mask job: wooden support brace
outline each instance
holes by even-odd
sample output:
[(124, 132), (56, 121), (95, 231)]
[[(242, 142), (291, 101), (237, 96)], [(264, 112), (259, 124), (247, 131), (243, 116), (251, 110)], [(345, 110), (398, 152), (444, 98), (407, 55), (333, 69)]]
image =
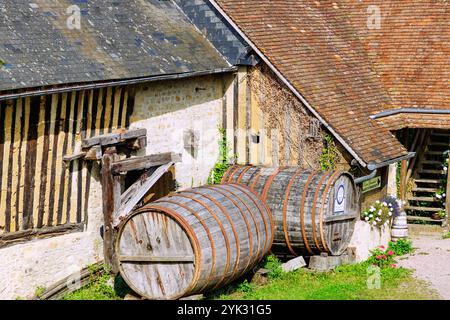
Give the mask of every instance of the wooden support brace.
[(171, 162), (157, 168), (151, 175), (145, 173), (121, 196), (121, 204), (118, 210), (114, 220), (114, 227), (118, 227), (120, 224), (126, 217), (142, 199), (147, 193), (150, 189), (170, 168), (175, 163)]
[(103, 208), (104, 222), (104, 231), (103, 235), (104, 245), (104, 256), (105, 264), (109, 266), (114, 274), (118, 272), (118, 266), (117, 261), (115, 258), (114, 241), (115, 237), (115, 230), (113, 226), (113, 221), (115, 214), (119, 208), (120, 204), (121, 191), (120, 176), (113, 176), (111, 171), (112, 165), (117, 159), (116, 148), (108, 148), (103, 156), (102, 161), (101, 177), (102, 181)]
[(117, 175), (125, 172), (142, 170), (146, 170), (152, 167), (154, 167), (169, 163), (170, 162), (176, 163), (181, 161), (181, 155), (173, 153), (164, 153), (162, 154), (153, 155), (138, 157), (134, 157), (118, 161), (112, 164), (112, 173)]

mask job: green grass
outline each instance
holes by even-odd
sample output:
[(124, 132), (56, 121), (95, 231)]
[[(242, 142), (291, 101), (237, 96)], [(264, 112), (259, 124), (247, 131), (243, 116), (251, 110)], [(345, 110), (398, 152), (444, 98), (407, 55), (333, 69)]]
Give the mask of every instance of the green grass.
[(443, 239), (450, 239), (450, 232), (447, 233), (442, 236)]
[(412, 270), (401, 268), (387, 268), (381, 269), (381, 289), (369, 289), (367, 285), (368, 273), (367, 274), (368, 262), (359, 264), (339, 267), (332, 272), (324, 273), (318, 273), (303, 269), (281, 275), (277, 278), (269, 279), (268, 284), (261, 286), (246, 284), (244, 289), (235, 284), (208, 297), (212, 299), (227, 300), (231, 299), (244, 300), (385, 300), (389, 299), (396, 300), (425, 300), (438, 298), (437, 294), (424, 283), (412, 277)]
[(104, 266), (99, 267), (91, 266), (90, 270), (90, 275), (91, 279), (89, 284), (71, 293), (66, 294), (63, 298), (63, 300), (120, 300), (122, 297), (119, 290), (115, 289), (111, 284), (113, 278), (112, 277), (109, 270)]

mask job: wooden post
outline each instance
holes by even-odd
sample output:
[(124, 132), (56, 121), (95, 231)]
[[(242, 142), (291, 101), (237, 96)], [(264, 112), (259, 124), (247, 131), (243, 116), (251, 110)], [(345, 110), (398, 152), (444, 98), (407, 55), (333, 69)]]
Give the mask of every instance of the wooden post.
[[(403, 201), (407, 200), (406, 199), (406, 195), (407, 183), (406, 179), (408, 167), (408, 162), (407, 160), (403, 160), (401, 161), (400, 182), (400, 199)], [(403, 143), (406, 149), (408, 150), (408, 128), (405, 128), (403, 134), (403, 138), (404, 142)]]
[(117, 159), (116, 148), (112, 147), (106, 149), (102, 159), (101, 177), (102, 181), (103, 208), (104, 222), (104, 232), (103, 236), (104, 244), (104, 258), (105, 264), (109, 266), (114, 274), (118, 272), (118, 267), (114, 249), (115, 231), (113, 227), (113, 223), (115, 215), (120, 206), (121, 191), (120, 180), (120, 176), (113, 176), (112, 171), (112, 165)]
[[(446, 194), (446, 205), (447, 221), (445, 221), (443, 222), (443, 226), (448, 232), (448, 230), (450, 223), (450, 180), (450, 171), (449, 173), (450, 167), (450, 160), (449, 163), (447, 166), (447, 175)], [(450, 155), (446, 155), (449, 157)]]

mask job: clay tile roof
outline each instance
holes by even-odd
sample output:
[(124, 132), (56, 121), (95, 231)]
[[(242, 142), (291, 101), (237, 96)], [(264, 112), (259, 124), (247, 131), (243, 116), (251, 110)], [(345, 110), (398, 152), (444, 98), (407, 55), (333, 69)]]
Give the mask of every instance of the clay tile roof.
[[(448, 44), (449, 20), (446, 1), (426, 1), (445, 4), (438, 8), (432, 7), (432, 12), (440, 12), (440, 17), (434, 22), (425, 14), (426, 20), (420, 20), (420, 10), (427, 11), (427, 5), (424, 0), (422, 7), (414, 6), (416, 14), (410, 19), (405, 19), (379, 34), (364, 33), (367, 26), (367, 7), (369, 2), (390, 3), (385, 14), (393, 16), (392, 20), (397, 22), (396, 13), (401, 12), (400, 16), (407, 17), (412, 9), (402, 4), (422, 1), (356, 1), (352, 0), (340, 1), (325, 0), (317, 1), (295, 0), (215, 0), (218, 5), (270, 62), (308, 102), (365, 163), (378, 163), (406, 155), (407, 151), (391, 133), (386, 122), (371, 120), (370, 116), (389, 109), (418, 106), (448, 108), (449, 63)], [(407, 30), (413, 30), (414, 49), (408, 46)], [(380, 47), (367, 51), (372, 38), (378, 39)], [(420, 25), (422, 31), (415, 30), (411, 23)], [(419, 95), (431, 87), (427, 96)], [(436, 31), (433, 26), (435, 22), (440, 26)], [(419, 50), (412, 57), (410, 50)], [(417, 67), (409, 66), (413, 61)], [(403, 25), (406, 30), (398, 30)], [(420, 39), (420, 35), (430, 39)], [(439, 123), (446, 123), (441, 118)]]
[[(390, 0), (364, 0), (358, 1), (347, 0), (341, 1), (343, 9), (347, 12), (351, 22), (358, 34), (368, 54), (374, 69), (381, 77), (382, 82), (391, 97), (396, 108), (418, 108), (450, 109), (450, 1), (444, 0), (404, 0), (400, 1)], [(379, 29), (368, 29), (367, 24), (368, 10), (372, 12), (374, 7), (381, 13), (381, 23)]]
[[(224, 59), (172, 1), (148, 0), (85, 0), (71, 1), (49, 0), (1, 0), (0, 5), (0, 91), (60, 84), (102, 81), (205, 71), (228, 68), (229, 64)], [(81, 20), (80, 29), (70, 29), (67, 24), (68, 17), (67, 10), (73, 4), (79, 5)]]

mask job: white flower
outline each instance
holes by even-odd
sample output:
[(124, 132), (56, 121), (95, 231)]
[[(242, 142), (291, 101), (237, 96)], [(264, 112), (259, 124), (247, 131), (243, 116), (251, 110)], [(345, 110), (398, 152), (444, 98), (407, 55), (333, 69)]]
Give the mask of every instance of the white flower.
[(369, 221), (369, 218), (367, 217), (365, 217), (365, 221)]
[(376, 210), (375, 207), (371, 206), (370, 208), (370, 212), (374, 212)]
[(372, 224), (375, 226), (376, 224), (377, 226), (377, 222), (375, 220)]
[(446, 194), (444, 193), (443, 192), (442, 197), (446, 197)]
[(390, 203), (387, 205), (390, 207), (392, 207), (392, 204)]
[(393, 212), (393, 208), (390, 208), (389, 211), (392, 212)]
[(375, 220), (377, 221), (381, 221), (381, 219), (377, 217)]
[(385, 202), (382, 203), (383, 206), (387, 206), (387, 203)]
[(406, 205), (406, 201), (403, 200), (402, 203), (404, 205)]
[(378, 215), (381, 216), (382, 215), (382, 211), (381, 208), (378, 212)]
[(380, 201), (378, 200), (377, 199), (376, 204), (380, 204)]
[(446, 171), (449, 169), (446, 167), (444, 167), (443, 170)]
[(391, 216), (392, 216), (392, 212), (389, 212), (388, 215)]
[(373, 218), (373, 214), (371, 214), (370, 213), (369, 218)]
[(441, 199), (443, 197), (441, 195), (437, 194), (436, 193), (436, 198)]

